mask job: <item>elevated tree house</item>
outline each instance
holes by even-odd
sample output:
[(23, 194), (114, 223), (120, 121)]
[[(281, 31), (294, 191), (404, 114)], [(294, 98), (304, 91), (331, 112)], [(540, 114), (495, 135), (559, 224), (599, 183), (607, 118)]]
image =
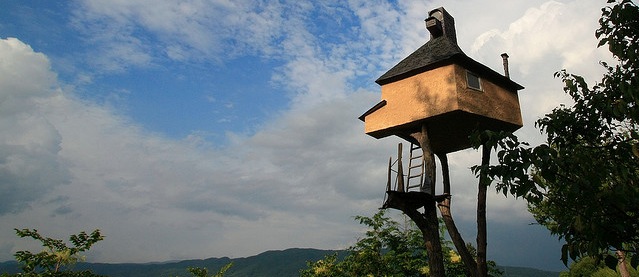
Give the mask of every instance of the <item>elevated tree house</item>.
[[(381, 86), (381, 100), (358, 118), (364, 122), (365, 133), (378, 139), (394, 135), (411, 142), (409, 164), (405, 174), (402, 164), (400, 143), (396, 165), (397, 178), (395, 184), (391, 186), (392, 158), (389, 162), (389, 175), (386, 188), (387, 196), (383, 207), (399, 209), (411, 217), (424, 232), (434, 233), (430, 240), (438, 239), (437, 203), (445, 205), (450, 203), (450, 187), (446, 154), (471, 147), (469, 137), (473, 132), (482, 130), (503, 131), (515, 131), (523, 126), (517, 92), (524, 88), (508, 77), (507, 55), (502, 53), (505, 75), (498, 73), (464, 54), (458, 45), (453, 17), (443, 7), (430, 11), (425, 22), (430, 35), (429, 41), (389, 70), (375, 81)], [(435, 196), (435, 155), (439, 156), (443, 172), (443, 194)]]

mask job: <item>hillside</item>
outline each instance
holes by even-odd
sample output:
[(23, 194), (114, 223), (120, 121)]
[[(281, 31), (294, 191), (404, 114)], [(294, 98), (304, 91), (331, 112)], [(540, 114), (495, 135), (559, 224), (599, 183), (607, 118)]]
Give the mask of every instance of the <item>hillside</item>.
[[(216, 272), (219, 268), (233, 261), (233, 266), (226, 272), (225, 277), (244, 277), (248, 276), (263, 277), (277, 277), (298, 276), (301, 269), (306, 268), (306, 262), (319, 260), (326, 256), (338, 252), (341, 256), (347, 253), (344, 251), (305, 249), (294, 248), (294, 249), (268, 251), (254, 256), (243, 258), (213, 258), (198, 260), (188, 260), (176, 262), (136, 264), (130, 263), (113, 264), (97, 263), (81, 263), (76, 265), (76, 269), (90, 269), (95, 273), (102, 275), (114, 277), (144, 277), (151, 276), (168, 277), (181, 276), (185, 277), (190, 275), (185, 269), (189, 267), (206, 267), (212, 272)], [(501, 267), (505, 272), (504, 277), (533, 277), (558, 276), (559, 272), (551, 272), (528, 268), (514, 267)], [(18, 265), (14, 262), (0, 263), (0, 273), (17, 273)]]
[(288, 249), (286, 250), (274, 250), (265, 252), (251, 257), (231, 259), (227, 257), (219, 258), (212, 258), (201, 260), (188, 260), (175, 262), (144, 264), (84, 264), (78, 265), (78, 269), (82, 269), (87, 268), (98, 274), (116, 277), (175, 276), (191, 276), (185, 269), (189, 267), (203, 267), (208, 268), (211, 272), (215, 272), (223, 266), (231, 262), (234, 264), (226, 273), (224, 277), (249, 276), (299, 276), (299, 269), (306, 268), (306, 261), (315, 261), (321, 259), (325, 256), (337, 252), (330, 250), (304, 249)]

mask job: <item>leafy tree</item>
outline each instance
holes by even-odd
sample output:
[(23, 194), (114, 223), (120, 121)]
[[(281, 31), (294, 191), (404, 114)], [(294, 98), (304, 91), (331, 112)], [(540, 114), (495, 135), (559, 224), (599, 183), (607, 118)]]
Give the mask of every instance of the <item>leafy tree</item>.
[[(618, 62), (614, 65), (601, 62), (606, 71), (601, 81), (590, 87), (583, 77), (561, 70), (554, 75), (564, 83), (564, 92), (570, 95), (575, 103), (570, 107), (561, 105), (537, 121), (536, 126), (547, 136), (546, 143), (533, 147), (511, 134), (499, 133), (485, 133), (493, 142), (492, 146), (503, 148), (498, 153), (499, 165), (488, 167), (487, 172), (490, 177), (498, 180), (497, 189), (507, 194), (525, 198), (536, 220), (565, 241), (562, 251), (562, 259), (566, 264), (569, 256), (572, 260), (589, 255), (607, 259), (608, 263), (614, 265), (618, 257), (621, 262), (626, 252), (636, 253), (639, 247), (639, 53), (639, 8), (631, 0), (608, 0), (611, 6), (603, 7), (600, 28), (595, 32), (600, 47), (606, 45)], [(632, 267), (637, 267), (639, 254), (631, 258)]]
[[(620, 276), (619, 270), (614, 270), (605, 265), (605, 263), (594, 258), (589, 256), (585, 256), (587, 257), (580, 258), (574, 263), (570, 265), (569, 271), (563, 272), (560, 273), (560, 277), (579, 277), (583, 276), (594, 277), (613, 277)], [(637, 269), (630, 268), (628, 272), (629, 276), (635, 277), (639, 276), (639, 271), (635, 270)], [(626, 266), (630, 266), (628, 261), (626, 261)]]
[[(340, 260), (336, 253), (316, 262), (309, 262), (308, 267), (300, 272), (300, 276), (304, 277), (345, 276), (427, 276), (429, 272), (428, 259), (421, 232), (412, 221), (406, 220), (402, 223), (395, 221), (386, 215), (385, 210), (381, 210), (371, 217), (357, 216), (356, 220), (369, 228), (366, 232), (364, 237), (359, 239), (354, 245), (349, 248), (350, 254)], [(464, 266), (459, 255), (451, 249), (449, 241), (442, 241), (442, 248), (445, 252), (445, 262), (446, 276), (466, 276)], [(497, 269), (494, 262), (490, 262), (490, 271), (493, 276), (499, 276), (503, 273)]]
[[(100, 276), (94, 274), (89, 271), (73, 271), (69, 268), (78, 261), (83, 259), (81, 253), (90, 249), (96, 243), (103, 240), (104, 236), (101, 235), (100, 231), (96, 229), (90, 234), (85, 233), (84, 231), (70, 236), (70, 241), (73, 246), (69, 246), (61, 240), (45, 237), (38, 233), (37, 229), (15, 229), (18, 236), (23, 238), (28, 237), (32, 238), (40, 242), (45, 249), (38, 253), (33, 253), (29, 251), (18, 251), (15, 255), (16, 259), (21, 265), (22, 272), (15, 275), (16, 276)], [(3, 276), (12, 276), (5, 273)]]
[(327, 256), (323, 259), (315, 262), (307, 262), (307, 268), (300, 271), (300, 277), (337, 277), (348, 276), (345, 270), (342, 262), (338, 261), (337, 253)]
[[(467, 277), (468, 275), (465, 267), (462, 261), (462, 257), (457, 252), (452, 249), (450, 240), (441, 242), (445, 245), (442, 247), (448, 251), (448, 255), (445, 255), (445, 266), (446, 276), (453, 277)], [(487, 262), (487, 276), (502, 276), (504, 272), (498, 268), (496, 262), (489, 260)], [(475, 257), (477, 256), (477, 251), (472, 244), (467, 244), (466, 247), (469, 251), (472, 256)]]
[[(194, 267), (190, 267), (186, 270), (190, 273), (195, 277), (209, 277), (208, 269), (206, 268)], [(230, 269), (233, 264), (234, 263), (229, 263), (221, 268), (218, 272), (212, 275), (209, 276), (211, 277), (223, 277), (226, 272), (229, 268)]]

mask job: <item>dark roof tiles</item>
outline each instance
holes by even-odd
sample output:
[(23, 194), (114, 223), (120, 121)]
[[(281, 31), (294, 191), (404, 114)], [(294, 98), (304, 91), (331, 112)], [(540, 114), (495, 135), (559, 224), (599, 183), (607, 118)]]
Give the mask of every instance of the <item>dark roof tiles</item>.
[(414, 52), (400, 62), (376, 80), (376, 83), (381, 85), (405, 78), (424, 71), (428, 69), (433, 65), (451, 58), (455, 55), (465, 55), (458, 45), (454, 43), (446, 37), (442, 36), (430, 40)]
[(478, 75), (513, 91), (522, 90), (524, 87), (505, 76), (474, 60), (466, 55), (458, 45), (445, 36), (441, 36), (430, 40), (381, 76), (375, 82), (382, 85), (394, 82), (429, 70), (437, 67), (449, 64), (458, 64)]

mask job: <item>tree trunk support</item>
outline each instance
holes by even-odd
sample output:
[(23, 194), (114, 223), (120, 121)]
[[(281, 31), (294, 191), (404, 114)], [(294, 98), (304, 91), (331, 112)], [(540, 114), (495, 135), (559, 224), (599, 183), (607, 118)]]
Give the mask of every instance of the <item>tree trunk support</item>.
[[(388, 198), (382, 208), (393, 208), (401, 211), (413, 220), (422, 233), (429, 259), (430, 276), (445, 276), (444, 261), (441, 245), (439, 223), (437, 212), (438, 206), (450, 236), (464, 264), (467, 276), (476, 277), (488, 277), (488, 270), (486, 257), (487, 241), (486, 213), (487, 187), (491, 184), (485, 168), (489, 167), (491, 147), (482, 145), (482, 155), (478, 189), (477, 216), (477, 257), (476, 262), (468, 249), (453, 220), (450, 208), (451, 204), (450, 181), (448, 162), (446, 154), (438, 155), (442, 165), (444, 193), (440, 196), (435, 196), (435, 156), (430, 147), (430, 142), (426, 126), (422, 125), (421, 131), (409, 135), (418, 142), (423, 152), (425, 181), (427, 185), (422, 186), (429, 187), (428, 191), (405, 191), (403, 184), (403, 173), (401, 167), (401, 148), (399, 149), (400, 155), (398, 174), (398, 187), (396, 191), (391, 190), (390, 181), (390, 160), (389, 164), (389, 177), (387, 187)], [(418, 211), (423, 207), (424, 212)]]
[(488, 277), (488, 272), (486, 259), (487, 255), (487, 239), (486, 216), (486, 210), (487, 188), (490, 184), (490, 180), (488, 177), (486, 170), (490, 162), (491, 147), (485, 144), (482, 147), (482, 154), (481, 165), (478, 189), (477, 216), (477, 272), (479, 277)]
[(477, 275), (477, 264), (474, 258), (468, 249), (464, 240), (459, 232), (453, 219), (452, 214), (450, 209), (451, 205), (451, 200), (450, 179), (448, 162), (446, 154), (438, 154), (437, 156), (441, 162), (442, 168), (443, 193), (446, 197), (443, 201), (439, 202), (438, 206), (444, 222), (452, 241), (460, 256), (463, 263), (464, 263), (467, 276), (476, 277)]
[(618, 260), (619, 271), (621, 276), (624, 277), (629, 277), (631, 276), (627, 267), (626, 262), (626, 257), (625, 252), (621, 250), (617, 250), (616, 253)]
[(425, 203), (424, 208), (424, 212), (420, 213), (416, 210), (404, 211), (417, 225), (421, 229), (425, 242), (425, 244), (429, 257), (430, 276), (445, 276), (444, 264), (439, 232), (439, 219), (438, 221), (436, 202), (433, 197), (435, 194), (435, 162), (434, 155), (432, 151), (426, 125), (422, 125), (421, 131), (410, 135), (418, 141), (423, 153), (422, 158), (424, 159), (425, 167), (425, 182), (429, 182), (430, 186), (424, 187), (430, 187), (430, 191), (426, 192), (431, 195), (430, 200)]

